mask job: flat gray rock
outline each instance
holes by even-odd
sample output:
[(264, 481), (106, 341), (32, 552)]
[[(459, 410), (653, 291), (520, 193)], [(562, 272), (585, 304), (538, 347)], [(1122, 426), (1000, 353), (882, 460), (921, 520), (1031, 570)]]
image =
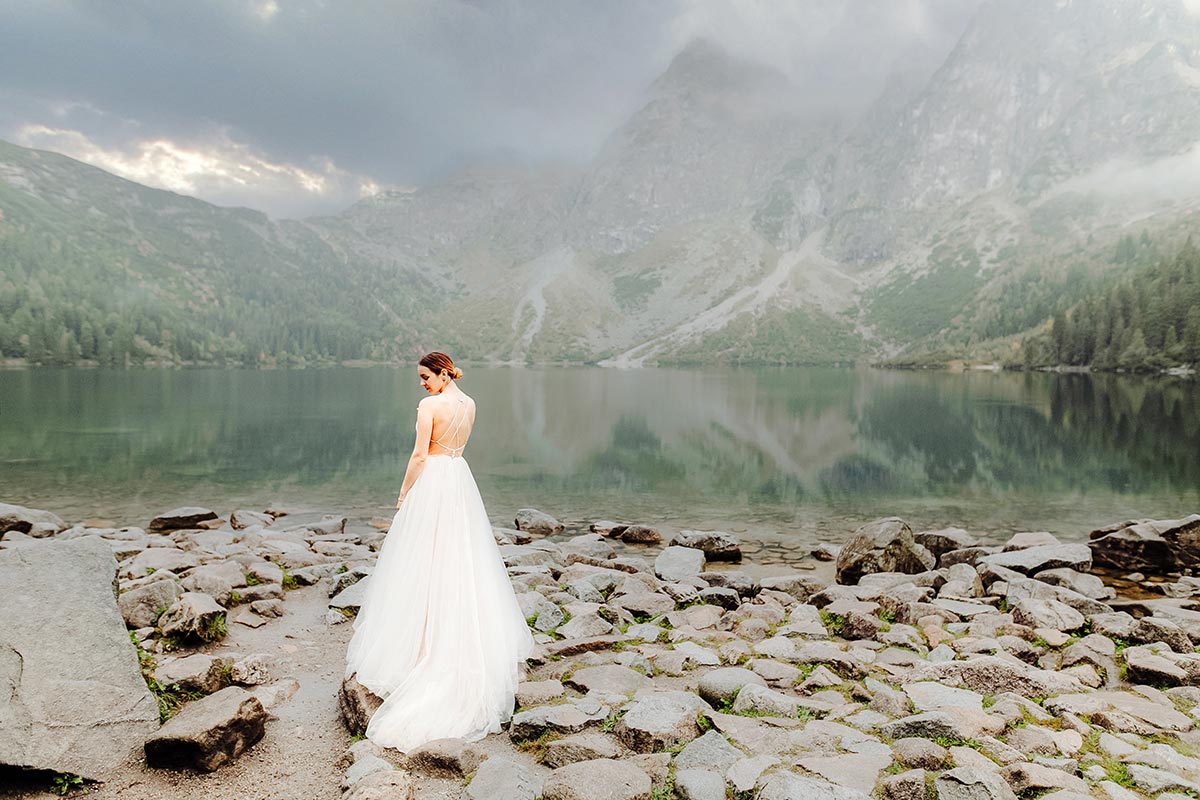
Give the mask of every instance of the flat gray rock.
[(868, 800), (869, 795), (857, 790), (836, 785), (822, 780), (801, 776), (788, 771), (780, 771), (770, 775), (755, 800)]
[(594, 732), (584, 732), (552, 741), (547, 744), (543, 761), (548, 766), (554, 769), (580, 762), (598, 759), (617, 759), (625, 752), (615, 741), (605, 734)]
[(1003, 567), (1029, 574), (1051, 569), (1068, 568), (1082, 572), (1089, 572), (1092, 564), (1092, 550), (1085, 544), (1047, 544), (980, 557), (977, 563)]
[(680, 581), (699, 576), (702, 571), (706, 560), (705, 555), (701, 550), (688, 547), (668, 546), (659, 555), (655, 560), (654, 567), (655, 574), (660, 578), (666, 581)]
[(357, 611), (362, 605), (370, 580), (369, 575), (348, 586), (329, 601), (329, 607), (336, 609), (347, 609)]
[(605, 759), (596, 759), (572, 764), (555, 770), (543, 783), (541, 796), (543, 800), (651, 800), (651, 780), (645, 772), (630, 762)]
[(744, 686), (752, 684), (766, 686), (765, 680), (756, 673), (748, 669), (740, 667), (725, 667), (708, 671), (699, 679), (698, 690), (699, 696), (715, 708), (732, 703)]
[(645, 696), (634, 701), (616, 726), (616, 736), (630, 749), (639, 753), (651, 753), (689, 742), (699, 736), (698, 714), (711, 712), (710, 708), (697, 694), (681, 691), (668, 691)]
[(961, 767), (945, 772), (936, 779), (934, 784), (938, 800), (1016, 800), (1016, 796), (1006, 781), (997, 774), (964, 767)]
[(492, 757), (482, 763), (476, 771), (463, 796), (472, 800), (533, 800), (542, 794), (538, 779), (519, 763), (500, 757)]
[(736, 763), (746, 757), (745, 753), (730, 744), (722, 734), (715, 730), (711, 730), (689, 743), (675, 758), (674, 762), (676, 769), (697, 769), (714, 770), (723, 774)]
[(700, 768), (679, 769), (677, 765), (675, 776), (675, 791), (680, 800), (725, 800), (726, 796), (724, 776), (716, 772)]
[(117, 565), (107, 542), (94, 536), (67, 541), (45, 540), (0, 552), (0, 586), (6, 587), (0, 607), (0, 682), (5, 698), (0, 705), (0, 764), (75, 774), (91, 779), (101, 779), (124, 762), (159, 725), (158, 706), (141, 675), (136, 653), (117, 605), (114, 586)]
[(564, 681), (566, 685), (585, 693), (595, 691), (607, 694), (618, 694), (631, 695), (640, 690), (651, 688), (655, 684), (648, 678), (635, 670), (620, 665), (611, 664), (580, 668)]

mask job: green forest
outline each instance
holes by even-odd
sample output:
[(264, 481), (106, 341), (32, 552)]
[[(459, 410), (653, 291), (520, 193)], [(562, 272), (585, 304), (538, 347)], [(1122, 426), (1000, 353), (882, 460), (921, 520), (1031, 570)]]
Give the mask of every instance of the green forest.
[[(1089, 367), (1102, 370), (1155, 371), (1200, 362), (1200, 250), (1189, 240), (1175, 255), (1161, 259), (1153, 265), (1125, 274), (1110, 286), (1098, 288), (1070, 307), (1055, 312), (1049, 331), (1027, 338), (1022, 347), (1021, 363), (1026, 367), (1065, 366)], [(1118, 256), (1126, 254), (1136, 245), (1130, 236), (1118, 243)]]

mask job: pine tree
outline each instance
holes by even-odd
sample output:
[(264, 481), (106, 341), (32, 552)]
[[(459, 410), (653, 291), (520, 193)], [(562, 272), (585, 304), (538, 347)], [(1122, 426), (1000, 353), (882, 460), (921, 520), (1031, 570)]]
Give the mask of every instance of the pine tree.
[(1189, 363), (1196, 364), (1200, 363), (1200, 307), (1193, 306), (1188, 313), (1183, 338), (1183, 358)]
[(1147, 346), (1145, 337), (1141, 328), (1134, 328), (1130, 335), (1128, 344), (1121, 353), (1119, 362), (1121, 367), (1135, 370), (1144, 368), (1150, 352)]

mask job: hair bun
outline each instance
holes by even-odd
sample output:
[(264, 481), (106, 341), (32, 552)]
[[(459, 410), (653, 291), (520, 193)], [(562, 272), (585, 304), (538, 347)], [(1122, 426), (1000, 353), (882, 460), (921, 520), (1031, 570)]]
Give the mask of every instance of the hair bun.
[(452, 370), (451, 374), (454, 379), (461, 379), (463, 376), (463, 371), (455, 366)]

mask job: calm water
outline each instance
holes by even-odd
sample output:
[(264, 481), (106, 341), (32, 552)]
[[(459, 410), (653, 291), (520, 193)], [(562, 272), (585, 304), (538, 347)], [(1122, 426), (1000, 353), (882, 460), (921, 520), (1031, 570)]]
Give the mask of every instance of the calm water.
[[(1130, 517), (1174, 517), (1200, 510), (1200, 393), (1195, 382), (1110, 376), (922, 373), (808, 368), (686, 370), (476, 369), (461, 384), (480, 403), (476, 431), (466, 453), (494, 521), (506, 522), (521, 505), (534, 505), (574, 524), (604, 518), (680, 527), (724, 527), (763, 541), (804, 546), (821, 539), (839, 540), (863, 520), (895, 513), (919, 527), (958, 525), (992, 538), (1035, 528), (1078, 539), (1093, 527)], [(66, 519), (143, 525), (157, 512), (180, 505), (206, 505), (220, 512), (273, 505), (343, 512), (359, 521), (389, 515), (412, 444), (415, 404), (423, 396), (413, 372), (376, 368), (290, 371), (156, 371), (38, 370), (0, 372), (0, 501), (54, 510)]]

